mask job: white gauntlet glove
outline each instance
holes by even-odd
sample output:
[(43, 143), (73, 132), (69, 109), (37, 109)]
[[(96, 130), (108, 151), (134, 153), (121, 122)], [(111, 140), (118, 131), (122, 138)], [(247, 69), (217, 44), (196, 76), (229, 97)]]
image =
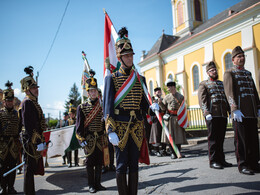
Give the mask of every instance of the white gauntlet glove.
[(234, 121), (241, 122), (242, 122), (242, 117), (244, 117), (244, 116), (240, 110), (236, 110), (233, 112), (234, 120)]
[(84, 140), (80, 145), (82, 146), (80, 147), (85, 147), (87, 144), (86, 140), (85, 142)]
[(41, 143), (37, 145), (37, 151), (42, 151), (46, 149), (47, 147), (45, 142), (43, 143)]
[(157, 110), (158, 112), (160, 108), (158, 104), (159, 103), (152, 103), (154, 104), (150, 105), (150, 109), (154, 112)]
[(206, 115), (206, 120), (212, 120), (212, 116), (213, 115), (210, 114)]
[(113, 143), (111, 144), (117, 146), (119, 142), (119, 139), (116, 133), (114, 132), (112, 132), (108, 134), (109, 139), (110, 143)]

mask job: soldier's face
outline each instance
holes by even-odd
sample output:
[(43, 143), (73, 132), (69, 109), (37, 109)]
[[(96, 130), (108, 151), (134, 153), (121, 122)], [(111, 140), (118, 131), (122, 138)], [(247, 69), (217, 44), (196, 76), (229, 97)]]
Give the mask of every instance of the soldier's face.
[(161, 90), (157, 90), (155, 93), (156, 96), (160, 97), (162, 94)]
[(245, 55), (242, 53), (241, 53), (237, 55), (233, 58), (232, 59), (233, 64), (235, 65), (244, 66), (245, 62)]
[(176, 87), (174, 86), (167, 86), (168, 91), (173, 94), (177, 93), (176, 92)]
[[(129, 53), (131, 54), (126, 54), (121, 57), (124, 63), (120, 63), (126, 68), (128, 68), (132, 67), (133, 63), (133, 54)], [(125, 67), (126, 64), (127, 67)]]
[(97, 98), (98, 96), (98, 91), (95, 89), (89, 89), (88, 93), (91, 99), (93, 100)]
[(214, 80), (218, 79), (218, 73), (216, 68), (211, 68), (211, 69), (207, 71), (208, 76)]
[(13, 107), (13, 100), (4, 100), (4, 106), (8, 109), (14, 108)]

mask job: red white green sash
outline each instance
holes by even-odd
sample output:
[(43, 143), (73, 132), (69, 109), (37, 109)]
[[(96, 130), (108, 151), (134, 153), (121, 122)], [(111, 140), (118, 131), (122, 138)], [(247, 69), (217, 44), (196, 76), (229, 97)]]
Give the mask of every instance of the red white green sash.
[(94, 107), (85, 118), (84, 124), (84, 128), (86, 128), (94, 119), (102, 108), (101, 109), (100, 103), (101, 102), (97, 101), (94, 106)]
[(137, 80), (137, 75), (136, 77), (135, 71), (132, 71), (129, 77), (128, 78), (123, 84), (117, 92), (116, 91), (114, 102), (114, 108), (119, 105), (119, 104), (126, 96), (133, 87)]

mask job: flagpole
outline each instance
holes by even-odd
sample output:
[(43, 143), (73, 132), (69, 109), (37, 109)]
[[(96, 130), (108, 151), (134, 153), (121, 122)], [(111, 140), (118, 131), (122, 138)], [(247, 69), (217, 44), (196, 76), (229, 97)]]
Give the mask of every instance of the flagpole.
[[(156, 110), (155, 113), (159, 121), (162, 126), (163, 130), (164, 130), (166, 135), (178, 158), (181, 158), (182, 157), (181, 154), (172, 137), (160, 114), (159, 115), (159, 111)], [(147, 89), (147, 88), (142, 81), (141, 82), (140, 76), (137, 70), (138, 69), (135, 69), (138, 79), (142, 86), (147, 99), (150, 105), (152, 104), (152, 100), (150, 95)]]

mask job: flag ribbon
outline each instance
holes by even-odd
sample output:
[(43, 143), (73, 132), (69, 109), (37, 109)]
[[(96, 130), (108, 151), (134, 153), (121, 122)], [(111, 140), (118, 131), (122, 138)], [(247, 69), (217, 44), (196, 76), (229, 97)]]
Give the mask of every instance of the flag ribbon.
[[(181, 158), (181, 155), (178, 148), (175, 143), (172, 137), (169, 133), (169, 131), (163, 120), (163, 119), (158, 110), (155, 110), (155, 113), (159, 121), (162, 126), (163, 130), (164, 130), (167, 137), (176, 154), (178, 158)], [(140, 79), (140, 76), (136, 69), (135, 70), (136, 74), (138, 79), (142, 86), (147, 99), (150, 105), (152, 104), (152, 99), (147, 89), (147, 88), (144, 83), (143, 80)]]
[(137, 77), (135, 73), (135, 71), (132, 71), (128, 78), (119, 89), (116, 93), (115, 95), (114, 104), (114, 108), (118, 106), (121, 101), (125, 98), (128, 93), (133, 87), (136, 81), (137, 81)]

